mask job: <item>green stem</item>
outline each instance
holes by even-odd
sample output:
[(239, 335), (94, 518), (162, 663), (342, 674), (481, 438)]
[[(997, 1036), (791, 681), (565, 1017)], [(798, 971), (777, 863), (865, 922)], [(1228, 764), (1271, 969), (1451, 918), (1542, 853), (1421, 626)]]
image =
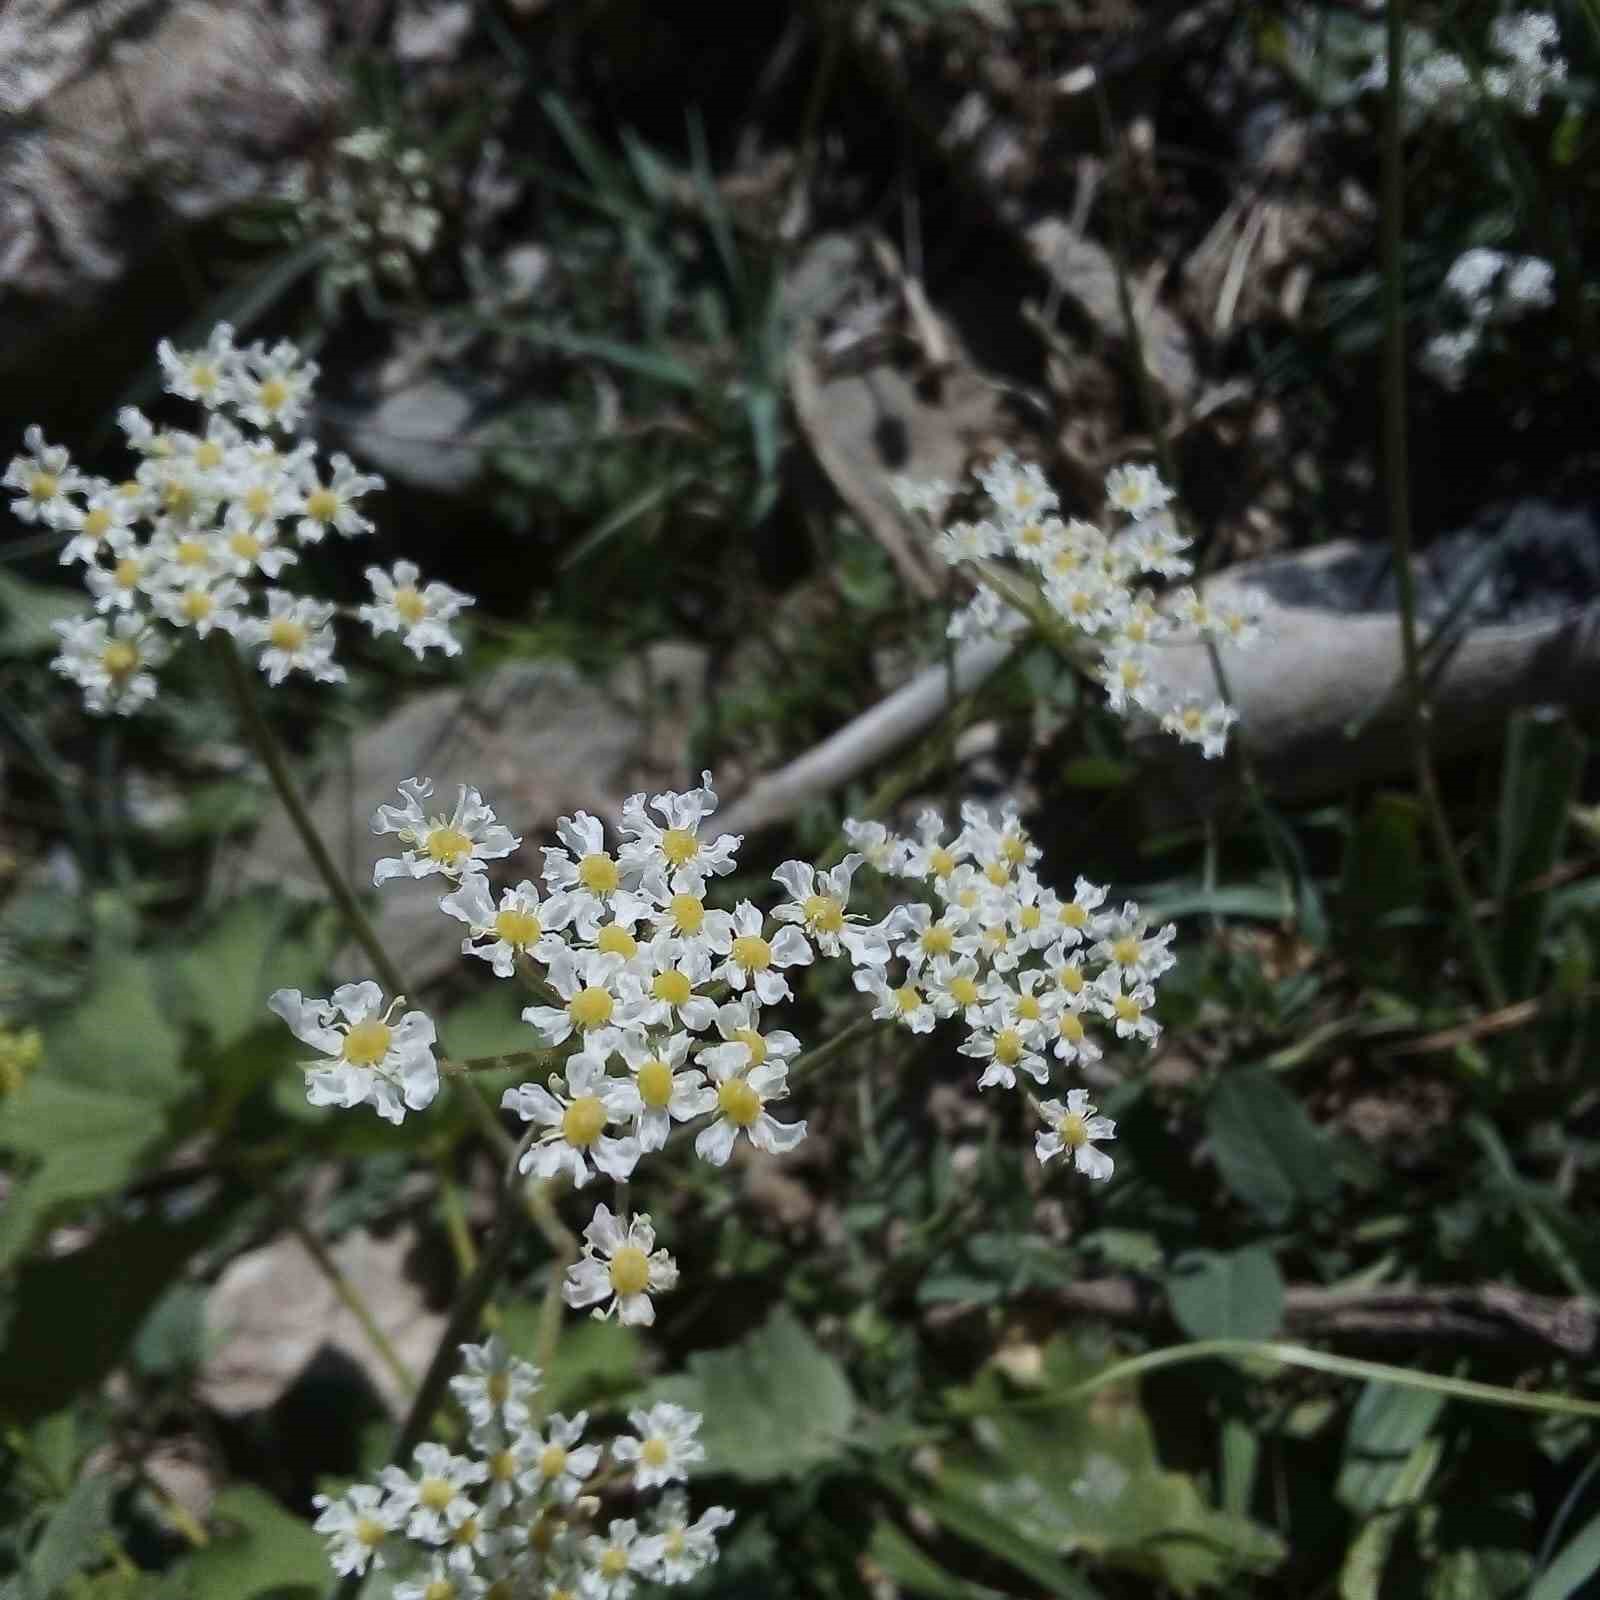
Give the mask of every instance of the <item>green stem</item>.
[(1409, 506), (1405, 344), (1402, 253), (1404, 192), (1402, 125), (1405, 28), (1403, 0), (1388, 0), (1387, 18), (1387, 63), (1381, 193), (1381, 255), (1384, 328), (1382, 417), (1386, 498), (1396, 577), (1407, 707), (1416, 780), (1449, 891), (1482, 989), (1492, 1007), (1503, 1007), (1507, 996), (1484, 934), (1474, 915), (1474, 904), (1440, 794), (1429, 748), (1429, 721), (1419, 651)]

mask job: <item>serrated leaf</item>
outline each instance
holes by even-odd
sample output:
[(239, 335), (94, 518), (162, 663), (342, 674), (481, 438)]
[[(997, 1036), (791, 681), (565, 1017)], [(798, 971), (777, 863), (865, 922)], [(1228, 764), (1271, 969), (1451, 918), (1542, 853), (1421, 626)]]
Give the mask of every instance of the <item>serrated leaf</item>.
[(1195, 1339), (1229, 1338), (1268, 1339), (1279, 1332), (1284, 1304), (1284, 1283), (1270, 1250), (1257, 1246), (1226, 1253), (1196, 1250), (1178, 1258), (1166, 1285), (1173, 1315), (1185, 1332)]
[(703, 1471), (728, 1473), (751, 1482), (765, 1483), (797, 1477), (841, 1459), (849, 1443), (858, 1406), (842, 1367), (816, 1343), (789, 1310), (781, 1306), (762, 1327), (731, 1347), (691, 1356), (686, 1374), (655, 1386), (660, 1395), (698, 1411), (705, 1417), (700, 1436), (708, 1452)]
[(1208, 1114), (1208, 1128), (1218, 1169), (1229, 1190), (1273, 1225), (1282, 1224), (1301, 1203), (1320, 1204), (1332, 1198), (1338, 1187), (1338, 1176), (1325, 1141), (1293, 1097), (1270, 1074), (1257, 1068), (1226, 1073), (1217, 1085)]

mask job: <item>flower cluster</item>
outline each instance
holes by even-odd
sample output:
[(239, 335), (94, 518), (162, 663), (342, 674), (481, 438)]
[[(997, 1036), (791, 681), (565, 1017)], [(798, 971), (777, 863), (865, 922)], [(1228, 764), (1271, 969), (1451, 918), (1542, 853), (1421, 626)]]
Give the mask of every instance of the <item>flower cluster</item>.
[(1432, 336), (1420, 357), (1423, 368), (1446, 388), (1457, 388), (1490, 329), (1510, 323), (1554, 305), (1554, 270), (1548, 262), (1536, 257), (1511, 255), (1495, 249), (1480, 247), (1467, 250), (1452, 265), (1443, 283), (1444, 296), (1460, 325)]
[[(1187, 546), (1168, 507), (1174, 495), (1151, 466), (1127, 465), (1111, 470), (1106, 479), (1107, 506), (1120, 525), (1108, 531), (1086, 520), (1060, 518), (1058, 498), (1037, 466), (1021, 464), (1008, 455), (977, 474), (994, 512), (988, 519), (951, 524), (937, 533), (936, 547), (950, 564), (972, 563), (981, 582), (973, 600), (950, 621), (950, 636), (960, 639), (1002, 631), (1012, 610), (985, 565), (1004, 557), (1020, 562), (1055, 619), (1082, 639), (1094, 657), (1094, 672), (1113, 710), (1125, 716), (1139, 710), (1209, 758), (1221, 756), (1238, 713), (1222, 701), (1178, 697), (1162, 686), (1158, 662), (1159, 646), (1205, 638), (1223, 646), (1252, 644), (1260, 632), (1257, 611), (1245, 601), (1214, 604), (1192, 588), (1181, 588), (1158, 607), (1154, 593), (1138, 584), (1145, 575), (1177, 580), (1193, 570), (1182, 554)], [(938, 525), (938, 512), (953, 492), (944, 484), (896, 484), (902, 503)]]
[[(462, 1346), (463, 1371), (450, 1385), (468, 1423), (468, 1453), (458, 1455), (437, 1442), (417, 1446), (411, 1468), (389, 1465), (376, 1483), (357, 1483), (336, 1499), (318, 1495), (316, 1531), (327, 1536), (330, 1563), (342, 1575), (383, 1569), (391, 1576), (393, 1600), (627, 1599), (640, 1581), (668, 1585), (687, 1582), (717, 1559), (717, 1535), (734, 1521), (731, 1511), (712, 1505), (691, 1522), (687, 1496), (679, 1487), (691, 1464), (703, 1458), (698, 1415), (668, 1402), (630, 1412), (629, 1431), (604, 1442), (587, 1442), (588, 1415), (542, 1415), (539, 1372), (492, 1338), (485, 1344)], [(659, 1491), (647, 1507), (630, 1503), (627, 1517), (610, 1515), (619, 1492), (638, 1500)]]
[(335, 142), (331, 166), (314, 183), (310, 171), (295, 172), (284, 187), (284, 198), (294, 206), (292, 236), (316, 243), (323, 252), (322, 280), (334, 297), (345, 289), (381, 277), (403, 287), (414, 281), (417, 261), (432, 252), (442, 222), (423, 150), (398, 146), (387, 129), (368, 126)]
[[(278, 586), (303, 549), (333, 534), (349, 539), (373, 531), (359, 503), (383, 484), (336, 453), (324, 472), (312, 442), (279, 445), (305, 418), (318, 368), (291, 344), (235, 346), (232, 328), (222, 323), (201, 349), (179, 351), (164, 340), (157, 351), (168, 392), (200, 404), (208, 413), (203, 434), (158, 427), (134, 407), (123, 408), (118, 421), (139, 461), (129, 479), (117, 484), (75, 469), (65, 448), (47, 443), (37, 426), (25, 430), (25, 453), (11, 460), (2, 483), (18, 493), (12, 507), (19, 519), (60, 533), (62, 564), (80, 565), (94, 612), (55, 625), (62, 644), (52, 667), (79, 686), (91, 712), (130, 714), (157, 694), (156, 669), (184, 637), (226, 632), (252, 653), (271, 685), (298, 671), (318, 681), (341, 681), (345, 670), (334, 661), (333, 606)], [(396, 631), (418, 657), (428, 648), (459, 651), (447, 625), (472, 600), (440, 583), (421, 584), (416, 567), (401, 561), (390, 571), (367, 569), (375, 600), (359, 612), (375, 636)]]
[[(1421, 32), (1415, 34), (1416, 48), (1408, 48), (1403, 85), (1407, 119), (1416, 123), (1431, 118), (1455, 124), (1467, 119), (1479, 94), (1529, 118), (1537, 114), (1545, 97), (1567, 79), (1567, 64), (1560, 52), (1560, 34), (1554, 17), (1546, 12), (1520, 11), (1495, 19), (1488, 39), (1491, 58), (1475, 84), (1472, 69), (1459, 55), (1433, 45)], [(1360, 88), (1382, 90), (1388, 82), (1387, 61), (1381, 58), (1361, 77)]]

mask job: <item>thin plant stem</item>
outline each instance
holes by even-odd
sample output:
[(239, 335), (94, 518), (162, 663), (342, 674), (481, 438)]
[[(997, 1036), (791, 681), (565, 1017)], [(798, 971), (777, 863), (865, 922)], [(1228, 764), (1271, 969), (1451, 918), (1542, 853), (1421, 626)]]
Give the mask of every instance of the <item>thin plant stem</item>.
[(1387, 7), (1387, 77), (1383, 136), (1380, 233), (1384, 332), (1382, 414), (1385, 491), (1396, 578), (1407, 708), (1416, 780), (1444, 875), (1481, 986), (1490, 1004), (1497, 1009), (1506, 1005), (1506, 991), (1472, 907), (1474, 903), (1436, 780), (1429, 745), (1429, 720), (1419, 649), (1409, 507), (1406, 376), (1402, 254), (1404, 207), (1402, 128), (1405, 18), (1403, 0), (1389, 0)]

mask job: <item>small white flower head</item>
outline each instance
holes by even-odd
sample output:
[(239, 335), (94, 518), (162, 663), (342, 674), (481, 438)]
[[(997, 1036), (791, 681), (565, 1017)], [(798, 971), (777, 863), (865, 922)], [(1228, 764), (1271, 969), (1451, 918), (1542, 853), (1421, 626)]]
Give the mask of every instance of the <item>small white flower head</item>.
[(1118, 1038), (1141, 1038), (1152, 1045), (1160, 1031), (1159, 1025), (1147, 1013), (1155, 1001), (1155, 990), (1150, 982), (1140, 982), (1125, 990), (1123, 986), (1123, 974), (1121, 968), (1109, 967), (1090, 986), (1089, 1001), (1107, 1020), (1112, 1021)]
[(896, 1021), (918, 1034), (932, 1031), (937, 1021), (937, 1013), (920, 986), (908, 977), (898, 984), (891, 982), (884, 971), (863, 966), (852, 973), (852, 981), (857, 990), (871, 998), (875, 1004), (871, 1013), (875, 1019)]
[(210, 409), (231, 403), (235, 397), (237, 381), (242, 368), (242, 355), (233, 345), (234, 330), (228, 322), (215, 325), (204, 348), (180, 352), (165, 338), (157, 346), (157, 358), (163, 372), (167, 392), (199, 403)]
[(1478, 247), (1466, 250), (1453, 262), (1443, 282), (1443, 292), (1456, 300), (1470, 319), (1480, 322), (1488, 320), (1494, 305), (1493, 289), (1508, 259), (1503, 252), (1490, 248)]
[[(274, 452), (267, 460), (248, 450), (241, 464), (233, 474), (229, 486), (229, 507), (225, 521), (230, 528), (236, 526), (251, 530), (272, 529), (299, 513), (302, 497), (295, 481), (293, 459)], [(297, 553), (290, 551), (290, 555), (298, 559)]]
[(235, 578), (248, 578), (258, 571), (269, 580), (276, 580), (286, 566), (299, 561), (298, 552), (279, 542), (278, 529), (273, 522), (254, 518), (235, 505), (229, 509), (222, 529), (216, 540), (215, 555), (220, 566)]
[(308, 1103), (351, 1108), (369, 1102), (383, 1119), (399, 1124), (408, 1110), (424, 1110), (438, 1094), (439, 1075), (432, 1048), (436, 1037), (433, 1021), (422, 1011), (404, 1012), (396, 1022), (392, 1014), (404, 1001), (399, 996), (385, 1009), (381, 988), (372, 981), (339, 986), (329, 999), (305, 999), (298, 990), (278, 989), (267, 1003), (300, 1041), (332, 1058), (331, 1063), (305, 1063)]
[(372, 532), (375, 524), (357, 510), (355, 502), (368, 493), (382, 490), (385, 481), (377, 475), (359, 473), (347, 455), (338, 452), (331, 457), (332, 474), (326, 484), (313, 476), (304, 489), (300, 518), (295, 533), (302, 545), (320, 543), (330, 529), (349, 539)]
[(448, 1541), (452, 1527), (478, 1509), (466, 1491), (486, 1481), (489, 1472), (482, 1462), (455, 1455), (437, 1442), (417, 1445), (413, 1458), (415, 1476), (395, 1464), (384, 1468), (380, 1479), (390, 1498), (390, 1512), (403, 1521), (406, 1537), (433, 1545)]
[(977, 961), (973, 956), (964, 956), (954, 959), (939, 957), (921, 972), (920, 977), (927, 1001), (940, 1019), (961, 1015), (971, 1027), (980, 1026), (984, 994)]
[(1544, 12), (1519, 12), (1497, 18), (1491, 28), (1491, 46), (1505, 64), (1489, 68), (1484, 75), (1485, 88), (1496, 98), (1506, 100), (1523, 116), (1536, 116), (1544, 97), (1567, 78), (1567, 64), (1559, 53), (1560, 35), (1554, 16)]
[[(771, 1102), (784, 1098), (788, 1094), (787, 1065), (773, 1054), (764, 1054), (758, 1065), (750, 1044), (742, 1041), (704, 1051), (700, 1058), (707, 1067), (715, 1089), (715, 1120), (696, 1135), (695, 1154), (715, 1167), (725, 1165), (741, 1130), (755, 1147), (774, 1155), (788, 1153), (806, 1136), (806, 1122), (779, 1123), (766, 1108)], [(771, 1046), (772, 1035), (762, 1041), (764, 1049)]]
[(1105, 655), (1095, 674), (1106, 690), (1108, 704), (1114, 712), (1125, 716), (1134, 707), (1153, 712), (1159, 703), (1160, 689), (1153, 675), (1154, 667), (1153, 653), (1147, 649), (1113, 646)]
[(1461, 387), (1483, 338), (1480, 324), (1471, 324), (1461, 329), (1435, 334), (1427, 342), (1419, 358), (1421, 369), (1446, 389), (1454, 390)]
[(355, 1484), (337, 1501), (325, 1495), (315, 1495), (312, 1504), (319, 1514), (312, 1529), (328, 1538), (328, 1558), (335, 1572), (341, 1576), (366, 1572), (368, 1565), (381, 1570), (385, 1565), (384, 1545), (398, 1530), (404, 1517), (376, 1484)]
[(633, 1518), (611, 1520), (605, 1535), (591, 1534), (583, 1540), (584, 1567), (580, 1581), (583, 1600), (628, 1600), (640, 1578), (646, 1575), (648, 1552)]
[(593, 1317), (606, 1318), (614, 1312), (622, 1324), (652, 1325), (656, 1317), (651, 1295), (675, 1288), (679, 1269), (667, 1250), (655, 1248), (655, 1234), (648, 1214), (636, 1214), (625, 1226), (602, 1202), (584, 1231), (583, 1257), (568, 1269), (562, 1290), (567, 1304), (576, 1309), (594, 1306)]
[(281, 341), (269, 351), (257, 344), (245, 352), (235, 382), (235, 397), (241, 417), (259, 427), (292, 431), (298, 426), (310, 401), (312, 387), (320, 370), (315, 361), (303, 361), (297, 348), (289, 341)]
[(1219, 758), (1224, 754), (1230, 728), (1238, 719), (1238, 712), (1221, 700), (1207, 701), (1199, 696), (1191, 696), (1163, 713), (1161, 723), (1164, 730), (1175, 735), (1181, 742), (1197, 745), (1206, 759)]
[(889, 943), (881, 928), (864, 926), (861, 919), (848, 917), (847, 911), (852, 879), (865, 858), (859, 853), (848, 854), (833, 868), (821, 872), (810, 864), (796, 860), (785, 862), (771, 875), (788, 893), (789, 899), (772, 912), (776, 921), (799, 925), (825, 956), (833, 958), (847, 951), (853, 964), (883, 966), (889, 958)]
[(716, 1008), (715, 1024), (723, 1043), (702, 1048), (699, 1060), (708, 1068), (722, 1067), (731, 1074), (771, 1063), (781, 1063), (785, 1069), (800, 1050), (800, 1040), (787, 1030), (773, 1029), (763, 1033), (760, 1027), (762, 1007), (757, 995), (747, 994)]
[(1087, 1091), (1075, 1089), (1068, 1092), (1066, 1103), (1049, 1099), (1040, 1103), (1040, 1110), (1049, 1120), (1047, 1128), (1036, 1134), (1036, 1155), (1041, 1165), (1066, 1152), (1078, 1171), (1091, 1179), (1109, 1179), (1113, 1171), (1113, 1159), (1095, 1147), (1096, 1142), (1111, 1140), (1115, 1135), (1115, 1124), (1112, 1120), (1095, 1114), (1096, 1108), (1088, 1099)]
[(1548, 308), (1555, 303), (1554, 270), (1550, 262), (1534, 257), (1518, 258), (1509, 268), (1502, 286), (1503, 317), (1506, 321), (1534, 311)]
[(81, 509), (70, 503), (59, 525), (73, 535), (61, 551), (59, 559), (62, 565), (82, 562), (86, 567), (96, 565), (103, 551), (110, 551), (112, 537), (119, 534), (131, 540), (130, 526), (141, 514), (141, 508), (133, 497), (122, 493), (118, 487), (98, 481), (89, 489), (85, 506)]
[(997, 1002), (984, 1009), (982, 1026), (973, 1031), (958, 1049), (960, 1053), (988, 1063), (978, 1081), (980, 1091), (997, 1083), (1007, 1088), (1015, 1087), (1017, 1069), (1026, 1072), (1041, 1086), (1049, 1082), (1048, 1065), (1025, 1031), (1007, 1016), (1004, 1004)]
[(1103, 1053), (1087, 1027), (1085, 1017), (1092, 1005), (1093, 998), (1078, 966), (1071, 964), (1065, 970), (1073, 973), (1079, 986), (1075, 991), (1058, 990), (1061, 1000), (1054, 1017), (1051, 1051), (1061, 1062), (1084, 1064), (1099, 1060)]
[(606, 849), (603, 823), (581, 809), (574, 816), (558, 818), (556, 829), (562, 847), (548, 846), (543, 848), (544, 864), (542, 875), (547, 886), (552, 890), (583, 893), (603, 903), (610, 902), (622, 891), (622, 871), (617, 860)]
[(22, 521), (59, 529), (69, 526), (77, 509), (69, 497), (87, 487), (87, 480), (71, 466), (69, 453), (65, 447), (48, 445), (38, 425), (31, 425), (25, 431), (24, 438), (27, 454), (12, 458), (2, 482), (6, 486), (20, 491), (20, 497), (12, 503), (12, 511)]
[(542, 901), (535, 884), (525, 878), (514, 887), (503, 889), (496, 900), (483, 873), (469, 872), (463, 876), (458, 888), (441, 899), (439, 908), (467, 925), (470, 931), (461, 946), (462, 953), (489, 961), (497, 977), (513, 977), (518, 956), (532, 956), (541, 946), (551, 953), (560, 945), (554, 936), (571, 923), (573, 909), (569, 897), (556, 894)]
[[(726, 944), (732, 939), (733, 919), (729, 913), (707, 907), (705, 902), (706, 880), (690, 871), (675, 873), (669, 878), (661, 868), (654, 868), (646, 872), (640, 881), (635, 897), (656, 934), (669, 934), (710, 956), (716, 943)], [(623, 911), (623, 895), (612, 901), (613, 915), (631, 914), (631, 908)]]
[(704, 1459), (706, 1450), (696, 1437), (702, 1422), (701, 1415), (664, 1401), (652, 1407), (629, 1412), (628, 1422), (637, 1437), (621, 1435), (613, 1441), (612, 1452), (618, 1463), (634, 1463), (633, 1481), (635, 1489), (640, 1491), (687, 1479), (689, 1465)]
[(684, 1031), (665, 1036), (630, 1029), (623, 1033), (619, 1050), (631, 1073), (639, 1107), (635, 1114), (635, 1130), (643, 1154), (658, 1150), (664, 1147), (673, 1121), (687, 1122), (716, 1108), (716, 1091), (707, 1087), (704, 1072), (686, 1065), (691, 1041)]
[(345, 682), (347, 673), (333, 659), (336, 640), (331, 623), (335, 606), (277, 588), (266, 590), (267, 617), (243, 619), (236, 632), (241, 643), (259, 650), (257, 663), (270, 685), (278, 686), (291, 671), (303, 672), (318, 682)]
[[(647, 810), (643, 793), (633, 795), (624, 802), (619, 833), (624, 841), (617, 855), (629, 882), (638, 882), (646, 873), (658, 868), (667, 874), (724, 875), (733, 871), (741, 838), (728, 833), (711, 840), (701, 839), (700, 827), (714, 812), (718, 803), (710, 772), (704, 770), (700, 787), (679, 793), (668, 792), (652, 796)], [(659, 823), (648, 814), (653, 810), (662, 819)]]
[(157, 589), (152, 596), (152, 607), (156, 613), (175, 628), (193, 632), (198, 638), (205, 638), (213, 631), (235, 634), (243, 621), (241, 609), (247, 598), (246, 591), (235, 579), (203, 576), (188, 579), (179, 585)]
[(904, 960), (912, 977), (918, 976), (925, 964), (932, 961), (974, 954), (978, 948), (978, 938), (965, 932), (966, 918), (959, 910), (948, 911), (936, 918), (933, 908), (921, 901), (896, 907), (884, 923), (885, 931), (889, 939), (902, 941), (894, 946), (894, 954)]
[[(1125, 583), (1138, 573), (1151, 573), (1172, 579), (1184, 577), (1193, 572), (1192, 564), (1183, 553), (1191, 542), (1183, 536), (1170, 513), (1159, 510), (1126, 527), (1113, 542), (1110, 560), (1119, 570), (1117, 576)], [(1128, 605), (1128, 597), (1124, 593), (1123, 604)]]
[(566, 1061), (564, 1078), (551, 1074), (548, 1090), (532, 1083), (505, 1090), (501, 1106), (540, 1128), (538, 1137), (521, 1158), (520, 1171), (547, 1180), (566, 1170), (577, 1188), (585, 1186), (595, 1169), (621, 1183), (629, 1178), (641, 1152), (637, 1137), (610, 1137), (607, 1127), (631, 1119), (635, 1103), (632, 1085), (606, 1076), (602, 1058), (580, 1052)]
[(449, 1387), (475, 1428), (486, 1429), (497, 1425), (507, 1434), (519, 1433), (530, 1425), (534, 1401), (540, 1389), (541, 1375), (537, 1367), (512, 1355), (496, 1335), (481, 1345), (463, 1344), (460, 1351), (465, 1371), (451, 1378)]
[(134, 612), (163, 585), (163, 569), (130, 529), (119, 529), (107, 535), (107, 546), (113, 560), (110, 566), (90, 565), (84, 572), (84, 582), (95, 599), (95, 611), (102, 613), (113, 611)]
[(1005, 547), (1003, 534), (993, 524), (986, 521), (970, 522), (963, 521), (951, 525), (937, 536), (934, 547), (938, 554), (950, 565), (990, 558), (1000, 554)]
[(656, 1505), (645, 1544), (647, 1565), (652, 1581), (670, 1585), (688, 1582), (716, 1561), (718, 1554), (717, 1535), (735, 1522), (734, 1512), (719, 1506), (708, 1507), (696, 1521), (690, 1523), (687, 1499), (680, 1490), (669, 1490)]
[(938, 521), (954, 493), (954, 489), (947, 481), (940, 479), (914, 480), (902, 474), (890, 479), (889, 488), (902, 509), (914, 515), (921, 515), (934, 522)]
[(543, 1043), (550, 1048), (564, 1043), (575, 1031), (581, 1036), (585, 1053), (594, 1054), (603, 1062), (620, 1043), (622, 1027), (632, 1025), (636, 1020), (631, 1001), (624, 991), (625, 964), (622, 954), (607, 951), (554, 948), (549, 955), (547, 980), (564, 1004), (560, 1006), (531, 1006), (523, 1009), (521, 1017), (539, 1032)]
[(988, 587), (979, 587), (968, 604), (956, 610), (951, 614), (946, 631), (949, 638), (957, 642), (999, 637), (1011, 609), (995, 590)]
[(1134, 901), (1126, 901), (1119, 912), (1108, 912), (1096, 919), (1093, 929), (1098, 941), (1089, 952), (1092, 958), (1115, 966), (1132, 982), (1153, 982), (1177, 963), (1170, 947), (1176, 936), (1176, 925), (1169, 922), (1153, 934), (1148, 931), (1148, 921)]
[(934, 880), (935, 885), (955, 872), (960, 863), (971, 856), (971, 843), (964, 832), (949, 839), (945, 818), (930, 807), (922, 812), (916, 821), (916, 837), (906, 842), (895, 868), (899, 875), (910, 878)]
[(891, 832), (880, 822), (848, 818), (842, 825), (842, 830), (852, 846), (875, 871), (889, 875), (899, 874), (906, 847), (905, 842)]
[(814, 953), (800, 930), (792, 925), (781, 927), (770, 941), (764, 937), (765, 922), (762, 913), (751, 901), (741, 901), (734, 910), (732, 935), (725, 942), (715, 941), (711, 947), (725, 958), (711, 976), (728, 983), (736, 992), (751, 987), (764, 1005), (772, 1005), (793, 997), (783, 969), (812, 964)]
[(431, 780), (413, 777), (398, 786), (407, 803), (403, 806), (380, 805), (370, 824), (374, 835), (395, 833), (406, 847), (401, 858), (384, 858), (375, 863), (373, 881), (376, 887), (395, 877), (421, 878), (438, 872), (457, 881), (465, 872), (480, 870), (479, 863), (510, 855), (522, 842), (496, 821), (494, 810), (484, 804), (478, 789), (462, 785), (452, 815), (427, 816), (421, 803), (433, 793)]
[(475, 604), (473, 598), (437, 580), (419, 586), (420, 570), (412, 563), (400, 560), (388, 574), (378, 566), (369, 567), (365, 574), (375, 596), (374, 603), (360, 606), (358, 615), (377, 637), (398, 631), (406, 647), (420, 660), (429, 648), (439, 649), (447, 656), (458, 656), (463, 648), (447, 626), (462, 610)]
[(1042, 518), (1056, 508), (1059, 499), (1046, 481), (1041, 469), (1035, 464), (1021, 464), (1014, 456), (1006, 455), (977, 472), (978, 479), (1005, 522), (1014, 523)]
[(1163, 483), (1157, 469), (1146, 465), (1128, 464), (1111, 469), (1106, 478), (1105, 485), (1108, 504), (1114, 509), (1138, 521), (1165, 507), (1174, 497), (1174, 491)]
[(529, 1466), (518, 1477), (518, 1483), (525, 1493), (561, 1504), (570, 1504), (576, 1499), (599, 1465), (602, 1453), (601, 1446), (580, 1443), (588, 1421), (588, 1412), (581, 1412), (571, 1417), (555, 1414), (550, 1417), (542, 1434), (535, 1434), (527, 1442), (530, 1447), (525, 1451)]
[(154, 698), (159, 686), (152, 670), (166, 658), (169, 646), (141, 615), (124, 613), (109, 624), (104, 617), (85, 617), (52, 624), (62, 644), (59, 652), (50, 663), (53, 670), (76, 684), (83, 691), (85, 708), (95, 714), (129, 715)]
[(661, 932), (640, 948), (623, 981), (634, 1022), (648, 1029), (682, 1028), (698, 1034), (710, 1027), (717, 1009), (715, 1000), (703, 991), (711, 980), (711, 959), (703, 945)]
[[(458, 1559), (453, 1550), (451, 1555), (433, 1554), (424, 1570), (411, 1578), (393, 1585), (391, 1600), (482, 1600), (487, 1591), (487, 1583), (472, 1571), (469, 1564)], [(474, 1520), (471, 1513), (467, 1513), (458, 1527)], [(452, 1540), (455, 1528), (447, 1529), (445, 1537)]]
[(1052, 608), (1066, 623), (1087, 634), (1120, 629), (1127, 616), (1129, 607), (1126, 589), (1097, 566), (1084, 566), (1065, 575), (1052, 574), (1046, 582), (1045, 595)]

